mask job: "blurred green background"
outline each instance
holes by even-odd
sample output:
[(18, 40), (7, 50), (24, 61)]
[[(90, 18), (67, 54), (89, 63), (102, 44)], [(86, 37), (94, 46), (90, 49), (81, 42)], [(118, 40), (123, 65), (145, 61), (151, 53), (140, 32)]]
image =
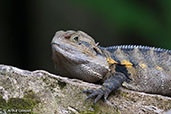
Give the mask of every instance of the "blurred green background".
[(51, 72), (54, 72), (54, 68), (52, 59), (51, 55), (51, 48), (50, 43), (55, 32), (59, 30), (81, 30), (87, 33), (93, 37), (96, 41), (100, 42), (100, 46), (108, 46), (126, 44), (145, 45), (171, 49), (171, 0), (103, 0), (86, 0), (84, 1), (78, 0), (21, 0), (1, 0), (0, 3), (0, 63), (5, 64), (12, 65), (20, 68), (29, 70), (44, 69)]

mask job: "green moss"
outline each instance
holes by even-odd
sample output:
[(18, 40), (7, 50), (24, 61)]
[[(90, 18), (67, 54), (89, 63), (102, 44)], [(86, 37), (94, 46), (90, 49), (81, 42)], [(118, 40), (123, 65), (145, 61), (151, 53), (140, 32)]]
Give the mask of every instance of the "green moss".
[(132, 97), (122, 92), (119, 94), (126, 98), (127, 101), (131, 101), (136, 102), (136, 101), (137, 100)]
[(31, 92), (27, 92), (29, 93), (23, 97), (25, 98), (10, 98), (7, 103), (5, 100), (1, 97), (3, 96), (0, 96), (0, 111), (5, 110), (7, 114), (10, 113), (23, 113), (23, 114), (25, 113), (34, 114), (33, 111), (32, 111), (35, 106), (35, 105), (39, 103), (39, 100), (36, 99), (34, 94), (32, 93), (34, 92), (29, 91)]
[(99, 110), (99, 106), (97, 104), (95, 105), (90, 105), (86, 107), (88, 108), (84, 111), (80, 112), (80, 114), (104, 114)]
[(2, 96), (0, 96), (0, 108), (5, 108), (6, 107), (6, 103), (5, 99), (2, 98)]
[(121, 92), (120, 94), (125, 97), (128, 98), (128, 96), (124, 93)]
[(25, 92), (25, 94), (24, 99), (31, 102), (32, 105), (36, 105), (36, 104), (40, 103), (40, 100), (33, 91), (30, 90), (30, 91)]
[(86, 106), (86, 109), (82, 111), (79, 112), (79, 114), (120, 114), (120, 110), (116, 107), (116, 109), (109, 106), (101, 102), (102, 103), (99, 102), (95, 105), (91, 105), (93, 104)]
[[(155, 98), (158, 103), (159, 103), (158, 106), (160, 108), (165, 110), (166, 111), (170, 109), (171, 109), (171, 100), (167, 99), (169, 100), (163, 100), (162, 98), (156, 97)], [(164, 102), (163, 103), (163, 101), (164, 101)]]
[(121, 114), (119, 109), (117, 107), (116, 110), (116, 114)]
[(120, 92), (120, 96), (121, 95), (127, 99), (128, 100), (129, 100), (131, 99), (127, 96), (128, 95), (122, 92)]

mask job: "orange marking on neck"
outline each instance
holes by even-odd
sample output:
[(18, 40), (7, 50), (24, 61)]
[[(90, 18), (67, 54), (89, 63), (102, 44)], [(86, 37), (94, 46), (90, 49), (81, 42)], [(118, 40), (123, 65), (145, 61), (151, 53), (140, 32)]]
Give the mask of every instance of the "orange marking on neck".
[(124, 65), (128, 68), (130, 68), (134, 65), (132, 63), (127, 60), (122, 60), (121, 63), (121, 65)]
[(161, 67), (157, 66), (156, 69), (159, 70), (163, 70)]
[(139, 63), (139, 66), (144, 69), (148, 68), (147, 67), (147, 65), (143, 63)]
[(133, 64), (127, 60), (122, 60), (121, 63), (122, 65), (129, 66), (133, 66)]
[(108, 57), (107, 60), (108, 63), (111, 64), (118, 64), (118, 62), (117, 62), (110, 57)]

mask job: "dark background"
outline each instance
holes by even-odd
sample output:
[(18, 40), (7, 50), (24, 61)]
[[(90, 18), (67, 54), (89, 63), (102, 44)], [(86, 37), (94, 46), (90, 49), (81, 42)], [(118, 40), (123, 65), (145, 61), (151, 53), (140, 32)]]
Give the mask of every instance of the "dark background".
[(0, 3), (0, 64), (5, 64), (15, 66), (23, 69), (32, 70), (41, 69), (46, 70), (50, 72), (54, 72), (54, 68), (52, 59), (51, 55), (51, 47), (50, 43), (56, 31), (61, 30), (82, 30), (90, 35), (103, 46), (119, 45), (124, 44), (128, 44), (145, 45), (166, 48), (171, 50), (171, 0), (117, 0), (119, 1), (111, 0), (106, 0), (102, 1), (98, 0), (88, 0), (84, 1), (78, 0), (14, 0), (1, 0)]

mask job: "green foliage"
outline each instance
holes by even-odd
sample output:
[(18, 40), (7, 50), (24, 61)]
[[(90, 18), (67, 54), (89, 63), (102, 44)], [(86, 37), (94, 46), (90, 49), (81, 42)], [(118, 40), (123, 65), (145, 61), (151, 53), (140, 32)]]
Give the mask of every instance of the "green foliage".
[(79, 4), (83, 4), (87, 7), (96, 12), (105, 19), (107, 24), (108, 22), (110, 26), (116, 26), (118, 30), (119, 31), (132, 29), (137, 31), (136, 32), (148, 40), (165, 48), (167, 48), (171, 49), (171, 44), (170, 46), (171, 40), (171, 1), (169, 0), (164, 0), (158, 1), (160, 0), (152, 1), (148, 1), (142, 2), (144, 1), (128, 0), (85, 0), (87, 1), (72, 0), (75, 1)]

